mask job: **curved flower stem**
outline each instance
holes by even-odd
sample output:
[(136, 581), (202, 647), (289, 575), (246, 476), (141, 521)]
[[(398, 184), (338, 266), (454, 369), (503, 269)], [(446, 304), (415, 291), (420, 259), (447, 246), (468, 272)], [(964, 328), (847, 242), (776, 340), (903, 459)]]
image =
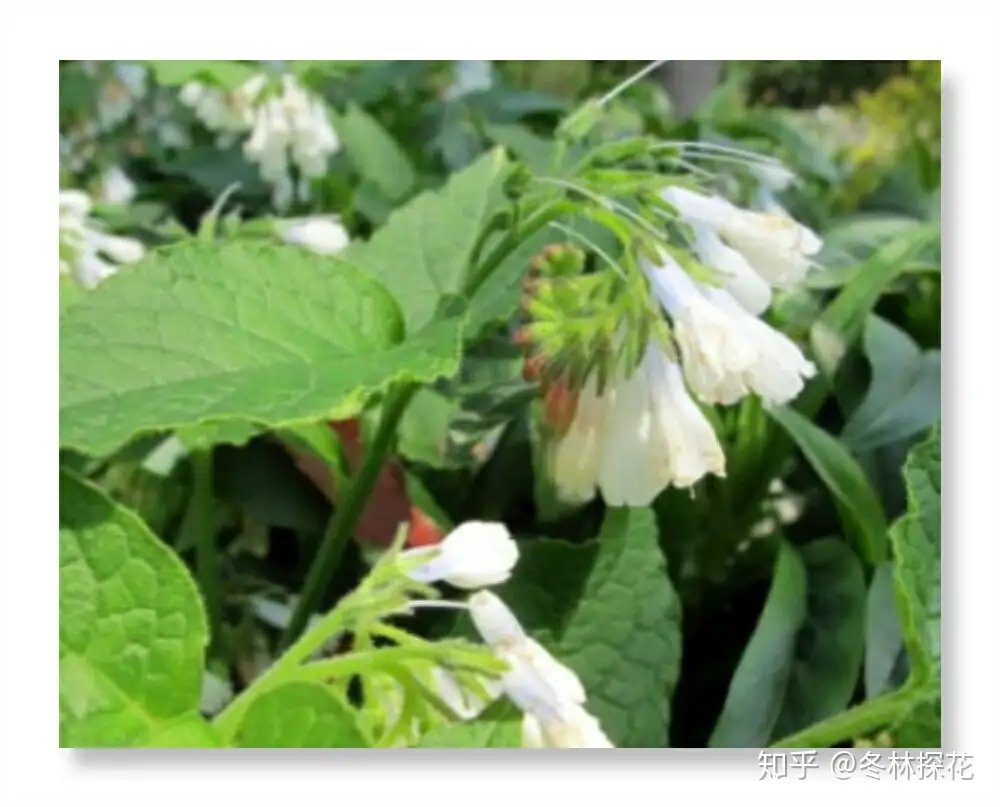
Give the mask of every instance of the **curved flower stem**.
[(301, 596), (280, 642), (282, 648), (288, 647), (300, 634), (318, 605), (324, 590), (336, 569), (344, 549), (362, 514), (374, 487), (404, 411), (419, 387), (415, 382), (399, 383), (390, 390), (386, 397), (377, 431), (364, 457), (363, 463), (352, 481), (340, 505), (328, 523), (320, 547), (307, 575)]
[(842, 742), (864, 736), (895, 722), (903, 717), (913, 706), (916, 699), (912, 691), (904, 689), (882, 695), (815, 724), (795, 734), (783, 738), (771, 744), (771, 748), (830, 748)]

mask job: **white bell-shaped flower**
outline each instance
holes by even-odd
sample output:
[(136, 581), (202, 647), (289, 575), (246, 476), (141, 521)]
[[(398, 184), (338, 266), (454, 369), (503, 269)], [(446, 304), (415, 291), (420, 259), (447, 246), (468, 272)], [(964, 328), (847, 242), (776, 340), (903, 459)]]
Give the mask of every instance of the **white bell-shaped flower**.
[(450, 672), (440, 666), (434, 666), (431, 670), (431, 677), (433, 685), (438, 695), (455, 713), (461, 720), (470, 720), (474, 719), (502, 694), (502, 685), (494, 679), (482, 678), (478, 681), (488, 696), (489, 700), (483, 700), (463, 687)]
[(695, 393), (706, 403), (733, 404), (749, 392), (744, 375), (758, 357), (754, 347), (732, 317), (711, 303), (701, 289), (670, 256), (663, 253), (661, 267), (644, 266), (654, 293), (672, 319), (674, 335), (683, 359), (684, 374)]
[(286, 243), (297, 245), (323, 255), (335, 254), (347, 247), (350, 241), (349, 235), (337, 216), (315, 216), (304, 218), (287, 220), (279, 224), (279, 234)]
[(702, 262), (717, 271), (724, 283), (724, 287), (750, 314), (758, 315), (764, 312), (771, 304), (772, 292), (770, 285), (751, 266), (741, 253), (725, 244), (714, 229), (702, 224), (697, 224), (693, 227), (696, 237), (696, 250)]
[(468, 604), (472, 619), (481, 636), (500, 658), (508, 663), (510, 669), (501, 677), (502, 692), (524, 712), (523, 741), (527, 747), (611, 747), (596, 719), (585, 710), (586, 692), (579, 678), (574, 672), (554, 658), (542, 645), (527, 635), (510, 609), (495, 595), (487, 591), (482, 591), (470, 597)]
[(742, 254), (757, 273), (775, 288), (790, 289), (799, 284), (812, 264), (811, 257), (818, 253), (822, 246), (822, 241), (812, 230), (789, 217), (778, 213), (751, 211), (740, 208), (720, 197), (703, 195), (685, 188), (671, 186), (663, 192), (664, 199), (676, 208), (684, 220), (711, 225), (727, 243)]
[(658, 268), (646, 266), (654, 292), (673, 320), (675, 337), (681, 352), (685, 377), (697, 396), (706, 403), (732, 404), (750, 392), (760, 395), (767, 404), (781, 405), (801, 392), (805, 380), (815, 375), (815, 368), (790, 339), (745, 310), (728, 291), (694, 282), (669, 256), (663, 255), (664, 265)]
[(409, 572), (411, 578), (420, 582), (432, 583), (442, 580), (458, 588), (475, 589), (498, 584), (507, 580), (518, 559), (518, 549), (505, 526), (499, 523), (470, 521), (462, 524), (446, 536), (442, 542), (436, 546), (411, 549), (403, 552), (401, 558), (409, 558), (427, 556), (428, 561)]

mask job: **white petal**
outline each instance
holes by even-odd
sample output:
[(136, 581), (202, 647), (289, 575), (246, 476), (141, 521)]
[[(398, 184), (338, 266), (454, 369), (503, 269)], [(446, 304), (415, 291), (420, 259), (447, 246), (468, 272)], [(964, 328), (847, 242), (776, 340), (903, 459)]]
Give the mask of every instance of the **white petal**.
[(103, 252), (118, 263), (134, 263), (145, 256), (145, 247), (137, 239), (101, 234), (94, 241), (95, 245)]
[(748, 393), (748, 389), (742, 375), (756, 361), (756, 352), (753, 345), (737, 326), (731, 315), (714, 305), (705, 295), (703, 288), (691, 279), (676, 262), (664, 255), (665, 263), (661, 268), (646, 268), (654, 290), (673, 320), (675, 337), (681, 352), (685, 376), (698, 397), (708, 403), (732, 404)]
[(748, 386), (769, 405), (781, 405), (796, 397), (804, 387), (805, 380), (814, 376), (816, 372), (815, 366), (807, 360), (800, 349), (787, 336), (760, 320), (747, 314), (724, 292), (713, 290), (711, 294), (718, 306), (729, 312), (756, 347), (758, 359), (744, 374)]
[(603, 448), (609, 397), (608, 391), (602, 396), (598, 396), (596, 375), (591, 373), (580, 392), (573, 420), (565, 434), (557, 440), (551, 450), (550, 466), (554, 482), (561, 496), (570, 501), (588, 502), (595, 495)]
[(659, 351), (651, 360), (651, 369), (662, 392), (655, 412), (658, 442), (666, 453), (673, 484), (679, 487), (689, 487), (706, 475), (713, 474), (720, 477), (725, 475), (725, 455), (711, 424), (687, 392), (680, 368)]
[(704, 225), (695, 226), (698, 252), (704, 263), (717, 270), (725, 279), (725, 287), (748, 312), (755, 315), (762, 313), (770, 306), (772, 295), (771, 287), (750, 265), (741, 253), (725, 245), (714, 230)]
[(587, 698), (584, 686), (574, 671), (564, 665), (551, 655), (547, 649), (533, 638), (528, 637), (524, 645), (518, 649), (521, 654), (552, 686), (557, 692), (560, 698), (570, 703), (583, 704)]
[(599, 477), (602, 495), (608, 505), (639, 507), (648, 505), (670, 483), (669, 469), (658, 450), (652, 434), (653, 424), (652, 398), (658, 393), (652, 386), (644, 364), (640, 364), (631, 378), (617, 383), (614, 407), (608, 414), (609, 421)]
[(350, 240), (347, 232), (336, 217), (313, 217), (299, 220), (294, 220), (281, 226), (280, 231), (282, 237), (287, 243), (299, 245), (309, 249), (319, 254), (334, 254), (341, 251), (348, 245)]
[(557, 719), (547, 719), (534, 717), (530, 720), (526, 717), (522, 724), (522, 746), (533, 748), (615, 748), (603, 731), (598, 720), (580, 705), (566, 710)]
[(104, 261), (95, 252), (85, 251), (75, 268), (75, 275), (78, 282), (86, 288), (94, 288), (105, 279), (118, 272), (116, 267)]
[[(518, 547), (503, 524), (472, 521), (464, 523), (447, 535), (436, 549), (436, 556), (410, 573), (413, 578), (425, 582), (444, 580), (458, 588), (473, 589), (499, 584), (507, 580), (518, 559)], [(402, 553), (404, 558), (415, 550)]]
[(499, 597), (488, 591), (480, 591), (469, 597), (468, 604), (471, 618), (479, 634), (487, 644), (495, 647), (524, 641), (528, 638), (514, 614)]

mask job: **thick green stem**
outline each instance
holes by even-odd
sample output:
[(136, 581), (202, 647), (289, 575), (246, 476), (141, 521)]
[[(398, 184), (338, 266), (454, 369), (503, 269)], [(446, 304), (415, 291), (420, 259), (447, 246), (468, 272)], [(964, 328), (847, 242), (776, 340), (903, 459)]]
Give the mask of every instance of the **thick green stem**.
[(470, 297), (510, 255), (524, 242), (565, 211), (564, 205), (560, 202), (545, 204), (523, 221), (516, 231), (508, 232), (485, 260), (471, 272), (465, 293)]
[(876, 731), (901, 719), (914, 706), (915, 696), (910, 690), (905, 689), (880, 696), (813, 725), (795, 734), (783, 738), (772, 744), (772, 748), (831, 748), (842, 742), (869, 735)]
[(210, 628), (210, 647), (217, 648), (221, 637), (221, 600), (219, 555), (216, 539), (213, 484), (213, 458), (211, 449), (200, 449), (191, 454), (193, 489), (186, 521), (195, 542), (196, 575), (204, 600)]
[(298, 637), (317, 608), (324, 590), (333, 576), (347, 543), (352, 535), (374, 488), (386, 456), (389, 452), (400, 420), (407, 406), (418, 388), (417, 384), (405, 383), (392, 388), (386, 397), (377, 431), (361, 465), (343, 499), (328, 523), (319, 549), (306, 578), (301, 596), (281, 640), (281, 648), (287, 647)]

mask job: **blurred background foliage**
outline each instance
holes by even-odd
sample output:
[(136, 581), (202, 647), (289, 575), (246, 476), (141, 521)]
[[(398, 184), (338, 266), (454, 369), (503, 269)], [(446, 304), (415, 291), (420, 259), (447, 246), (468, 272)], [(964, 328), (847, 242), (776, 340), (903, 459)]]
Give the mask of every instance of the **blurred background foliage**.
[[(759, 198), (748, 185), (744, 202), (779, 205), (822, 235), (825, 246), (805, 291), (777, 296), (770, 317), (811, 351), (822, 372), (795, 407), (817, 431), (779, 430), (753, 400), (722, 414), (730, 472), (725, 480), (712, 480), (698, 498), (670, 489), (655, 504), (671, 575), (684, 603), (683, 666), (670, 726), (672, 745), (704, 746), (769, 591), (778, 546), (816, 544), (856, 521), (876, 533), (907, 511), (902, 465), (910, 449), (940, 417), (941, 284), (941, 66), (935, 61), (739, 61), (686, 64), (705, 79), (688, 111), (675, 82), (684, 63), (669, 63), (612, 99), (598, 125), (608, 140), (637, 134), (753, 150), (780, 158), (796, 175), (795, 183)], [(343, 147), (314, 189), (313, 203), (291, 213), (337, 212), (354, 238), (364, 238), (404, 203), (499, 144), (532, 167), (548, 165), (556, 125), (582, 100), (599, 97), (647, 63), (622, 61), (508, 61), (471, 63), (417, 62), (298, 62), (281, 65), (326, 99)], [(469, 516), (504, 520), (517, 532), (578, 540), (595, 534), (601, 515), (598, 505), (572, 514), (548, 513), (531, 474), (532, 450), (517, 353), (502, 333), (473, 350), (456, 382), (422, 394), (408, 413), (400, 438), (409, 496), (425, 510), (453, 523)], [(139, 188), (134, 204), (106, 211), (114, 229), (162, 242), (197, 228), (199, 220), (234, 181), (235, 227), (270, 214), (267, 190), (236, 148), (221, 153), (178, 107), (169, 109), (169, 63), (149, 63), (152, 85), (139, 106), (95, 129), (93, 108), (130, 92), (120, 75), (79, 71), (74, 62), (63, 62), (60, 100), (63, 184), (95, 188), (105, 168), (121, 164)], [(330, 508), (274, 444), (259, 440), (216, 452), (219, 523), (229, 536), (232, 602), (244, 603), (250, 591), (295, 590)], [(184, 463), (168, 484), (126, 464), (108, 484), (184, 550)], [(443, 446), (462, 434), (465, 446), (476, 446), (501, 426), (504, 430), (487, 462), (444, 456)], [(245, 609), (230, 621), (234, 646), (259, 650)], [(896, 686), (906, 670), (891, 663), (901, 651), (898, 636), (888, 652)], [(331, 601), (358, 578), (347, 571), (330, 589)], [(242, 63), (205, 62), (206, 71), (225, 84), (222, 66)], [(171, 140), (169, 126), (179, 123), (187, 141)], [(865, 579), (874, 599), (886, 583)], [(851, 704), (866, 696), (860, 683)]]

